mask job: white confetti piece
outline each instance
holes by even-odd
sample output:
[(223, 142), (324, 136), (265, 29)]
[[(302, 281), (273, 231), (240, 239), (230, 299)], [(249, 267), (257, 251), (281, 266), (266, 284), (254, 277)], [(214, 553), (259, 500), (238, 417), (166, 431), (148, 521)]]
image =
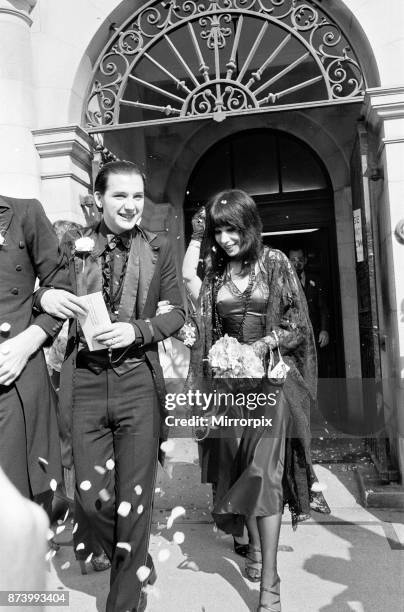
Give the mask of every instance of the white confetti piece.
[(91, 560), (93, 556), (93, 553), (89, 553), (91, 554), (85, 559), (85, 563), (90, 563)]
[(136, 485), (134, 488), (135, 493), (139, 496), (142, 494), (142, 487), (140, 485)]
[(48, 541), (52, 539), (53, 539), (54, 535), (55, 535), (53, 531), (50, 529), (48, 529), (46, 538)]
[(50, 482), (50, 487), (52, 491), (56, 491), (57, 487), (57, 481), (54, 479), (53, 478)]
[[(11, 330), (11, 326), (9, 323), (5, 322), (1, 324), (0, 328), (0, 332), (5, 334), (10, 332), (9, 331)], [(4, 238), (0, 233), (0, 245), (4, 244)]]
[(185, 541), (185, 535), (183, 532), (177, 531), (179, 532), (175, 532), (173, 536), (173, 540), (175, 543), (180, 545), (181, 544)]
[(146, 566), (142, 566), (137, 570), (136, 575), (137, 577), (140, 582), (144, 582), (149, 577), (151, 569)]
[(66, 562), (62, 565), (61, 565), (60, 569), (62, 570), (66, 570), (66, 569), (70, 568), (71, 564), (70, 562)]
[(137, 509), (137, 513), (140, 514), (142, 514), (144, 510), (144, 506), (143, 505), (139, 505)]
[(75, 523), (72, 531), (72, 534), (75, 534), (78, 528), (78, 523)]
[(158, 561), (160, 562), (164, 562), (168, 560), (170, 556), (170, 551), (167, 549), (162, 549), (158, 554)]
[(109, 500), (111, 497), (110, 493), (105, 489), (103, 489), (99, 491), (98, 495), (101, 500), (105, 502), (109, 501)]
[(44, 458), (42, 457), (38, 457), (38, 462), (39, 462), (45, 465), (49, 465), (48, 461)]
[(57, 527), (56, 531), (56, 535), (58, 535), (64, 531), (65, 529), (65, 525), (61, 525)]
[(178, 506), (172, 509), (170, 516), (167, 521), (167, 529), (170, 529), (177, 518), (183, 515), (185, 515), (186, 511), (182, 506)]
[(160, 494), (162, 490), (160, 487), (156, 487), (158, 488), (155, 488), (155, 492), (156, 494)]
[(46, 553), (45, 560), (48, 561), (52, 560), (55, 555), (56, 555), (56, 551), (55, 550), (51, 550)]
[(76, 551), (83, 550), (84, 550), (85, 546), (84, 543), (79, 543), (76, 547)]
[(127, 552), (131, 552), (131, 545), (127, 542), (117, 542), (116, 547), (122, 549), (126, 550)]
[(175, 447), (175, 444), (173, 440), (166, 440), (168, 441), (164, 441), (160, 446), (161, 449), (164, 453), (169, 454), (173, 452)]
[(80, 486), (80, 489), (84, 490), (82, 491), (87, 491), (91, 489), (91, 482), (87, 480), (83, 481), (82, 481), (79, 486)]
[(117, 511), (118, 514), (123, 517), (127, 517), (129, 514), (131, 510), (131, 505), (129, 502), (125, 501), (124, 501), (120, 503), (120, 504)]
[(327, 489), (327, 485), (324, 483), (318, 482), (314, 482), (311, 488), (312, 491), (315, 492), (322, 492), (326, 490)]
[(95, 471), (100, 474), (103, 475), (106, 473), (106, 469), (104, 467), (97, 465), (95, 465), (94, 468)]
[(115, 466), (115, 461), (114, 463), (113, 459), (108, 459), (106, 463), (106, 468), (111, 471), (112, 470), (113, 470)]
[(69, 515), (70, 511), (70, 509), (67, 509), (63, 519), (62, 522), (65, 523)]

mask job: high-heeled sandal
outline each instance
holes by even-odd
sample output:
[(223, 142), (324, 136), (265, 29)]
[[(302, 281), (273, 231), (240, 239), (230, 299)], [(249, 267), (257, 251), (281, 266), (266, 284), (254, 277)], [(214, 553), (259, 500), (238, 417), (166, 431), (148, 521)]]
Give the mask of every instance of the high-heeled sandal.
[(261, 550), (253, 547), (249, 544), (248, 551), (246, 557), (245, 568), (245, 572), (248, 579), (253, 582), (258, 582), (261, 580), (262, 566), (262, 559)]
[[(280, 587), (280, 579), (278, 575), (274, 583), (269, 589), (261, 585), (260, 594), (260, 601), (256, 612), (263, 612), (267, 611), (272, 612), (281, 612)], [(271, 601), (264, 603), (261, 602), (263, 592), (271, 594)]]
[[(111, 567), (111, 563), (107, 556), (104, 550), (100, 555), (94, 556), (91, 558), (90, 562), (94, 570), (98, 572), (107, 570)], [(84, 560), (78, 560), (79, 562), (81, 573), (83, 576), (88, 574), (87, 568), (88, 570), (88, 563)]]

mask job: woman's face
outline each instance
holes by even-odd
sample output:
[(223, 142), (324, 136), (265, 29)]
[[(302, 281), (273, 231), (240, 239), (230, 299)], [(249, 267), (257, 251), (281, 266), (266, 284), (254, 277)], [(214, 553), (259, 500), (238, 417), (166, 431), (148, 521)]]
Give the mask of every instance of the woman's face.
[(239, 254), (241, 247), (241, 236), (239, 231), (230, 226), (221, 226), (215, 228), (215, 239), (217, 243), (225, 252), (229, 257), (235, 257)]

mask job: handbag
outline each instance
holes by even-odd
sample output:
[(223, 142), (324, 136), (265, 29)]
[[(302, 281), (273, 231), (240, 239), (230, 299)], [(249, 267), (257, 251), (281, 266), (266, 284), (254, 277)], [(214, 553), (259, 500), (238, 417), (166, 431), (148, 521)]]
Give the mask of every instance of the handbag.
[[(270, 358), (268, 366), (267, 375), (268, 379), (275, 384), (281, 384), (285, 382), (288, 373), (290, 368), (285, 362), (282, 357), (278, 343), (277, 349), (278, 357), (278, 361), (275, 366), (275, 360), (274, 351), (270, 348)], [(277, 342), (279, 342), (278, 336), (274, 330), (273, 334)]]

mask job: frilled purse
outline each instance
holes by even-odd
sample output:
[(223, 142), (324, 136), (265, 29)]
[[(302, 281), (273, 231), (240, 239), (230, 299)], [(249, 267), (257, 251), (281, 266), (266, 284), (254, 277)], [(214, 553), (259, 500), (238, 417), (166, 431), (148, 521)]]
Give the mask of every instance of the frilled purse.
[[(267, 372), (267, 377), (271, 383), (280, 385), (284, 383), (290, 368), (285, 362), (282, 357), (278, 344), (276, 349), (277, 353), (277, 361), (275, 365), (275, 351), (270, 348), (270, 357)], [(278, 336), (274, 330), (272, 333), (277, 341), (279, 342)]]

